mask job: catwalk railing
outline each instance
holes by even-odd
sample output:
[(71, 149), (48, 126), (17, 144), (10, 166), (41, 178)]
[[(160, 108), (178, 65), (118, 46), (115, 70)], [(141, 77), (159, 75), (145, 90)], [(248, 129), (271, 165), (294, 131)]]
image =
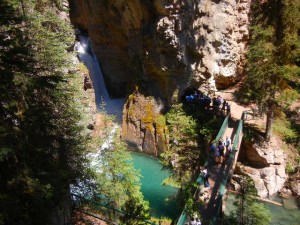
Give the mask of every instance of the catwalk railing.
[[(213, 144), (216, 145), (220, 139), (224, 134), (226, 130), (228, 127), (228, 123), (229, 117), (227, 116), (224, 120), (220, 129)], [(184, 225), (186, 222), (188, 216), (186, 211), (186, 207), (185, 207), (182, 212), (177, 222), (177, 225)], [(199, 190), (202, 185), (203, 187), (204, 180), (203, 182), (203, 178), (201, 174), (200, 173), (196, 181), (198, 185), (197, 191), (196, 189), (195, 193), (199, 193), (200, 190)], [(205, 164), (209, 164), (210, 162), (208, 160), (209, 160), (212, 158), (209, 156), (207, 161), (206, 160)]]
[[(97, 199), (93, 200), (81, 195), (75, 194), (71, 194), (72, 203), (76, 210), (82, 213), (86, 214), (95, 218), (109, 223), (110, 224), (116, 225), (118, 224), (114, 222), (112, 222), (116, 220), (116, 218), (120, 219), (124, 214), (125, 216), (125, 212), (122, 211), (111, 206), (110, 202), (105, 201)], [(136, 220), (140, 220), (144, 224), (157, 225), (157, 224), (147, 220), (138, 219)], [(96, 212), (98, 211), (102, 212), (101, 213), (102, 217), (92, 212)]]
[(233, 172), (235, 164), (239, 150), (243, 135), (243, 127), (244, 119), (246, 111), (244, 111), (239, 122), (232, 148), (232, 151), (227, 161), (226, 162), (226, 168), (223, 172), (223, 177), (218, 191), (219, 195), (218, 196), (217, 207), (217, 211), (211, 219), (209, 223), (210, 225), (214, 225), (218, 224), (218, 217), (219, 217), (223, 202), (223, 197), (225, 193), (227, 184), (229, 179), (231, 176)]

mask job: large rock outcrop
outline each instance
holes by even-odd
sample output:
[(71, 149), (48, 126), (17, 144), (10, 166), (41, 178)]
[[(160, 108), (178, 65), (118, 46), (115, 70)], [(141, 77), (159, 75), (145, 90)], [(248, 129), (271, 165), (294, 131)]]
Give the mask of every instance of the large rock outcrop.
[(99, 59), (110, 95), (116, 97), (128, 95), (128, 89), (134, 89), (134, 84), (138, 84), (146, 94), (160, 97), (164, 103), (169, 104), (174, 93), (181, 93), (187, 86), (192, 85), (198, 88), (224, 88), (236, 82), (242, 70), (245, 47), (248, 37), (248, 22), (249, 0), (221, 0), (215, 1), (209, 0), (195, 1), (173, 0), (156, 0), (152, 1), (132, 0), (100, 1), (96, 0), (69, 0), (71, 8), (71, 20), (77, 26), (87, 31), (92, 41), (94, 51)]
[(164, 29), (167, 37), (170, 37), (174, 45), (178, 46), (179, 51), (178, 55), (188, 68), (189, 76), (188, 82), (195, 87), (224, 88), (230, 86), (235, 82), (242, 71), (244, 61), (245, 45), (249, 37), (248, 26), (249, 22), (248, 17), (250, 6), (250, 0), (243, 0), (239, 1), (231, 0), (221, 0), (217, 1), (205, 0), (200, 1), (175, 1), (169, 6), (170, 15), (161, 18), (158, 23), (158, 28)]
[(133, 147), (133, 150), (138, 150), (147, 154), (158, 156), (159, 154), (163, 152), (167, 145), (167, 127), (165, 122), (165, 118), (159, 113), (159, 109), (153, 97), (145, 97), (136, 91), (134, 94), (130, 95), (124, 107), (123, 115), (122, 138), (128, 142), (129, 146)]
[(239, 159), (245, 164), (238, 163), (236, 170), (237, 174), (248, 175), (254, 180), (256, 188), (260, 197), (265, 197), (270, 196), (276, 193), (282, 189), (286, 180), (288, 177), (285, 172), (285, 166), (286, 156), (282, 148), (280, 142), (276, 138), (272, 138), (269, 144), (262, 142), (257, 141), (261, 139), (257, 137), (250, 142), (244, 143), (241, 148), (242, 152), (243, 151), (241, 155), (242, 159)]

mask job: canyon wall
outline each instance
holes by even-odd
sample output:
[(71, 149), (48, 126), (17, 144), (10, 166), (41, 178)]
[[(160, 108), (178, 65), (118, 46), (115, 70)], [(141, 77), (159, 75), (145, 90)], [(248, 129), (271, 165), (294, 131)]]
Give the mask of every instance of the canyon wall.
[(178, 97), (187, 86), (205, 89), (206, 91), (225, 88), (235, 83), (239, 78), (244, 60), (245, 45), (248, 39), (248, 22), (249, 0), (195, 0), (191, 1), (175, 0), (117, 0), (113, 1), (103, 0), (69, 0), (71, 20), (77, 27), (87, 31), (92, 41), (94, 50), (99, 60), (109, 92), (112, 98), (125, 96), (133, 90), (135, 85), (140, 86), (140, 91), (148, 95), (153, 95), (167, 105), (172, 102), (172, 97)]
[[(164, 145), (165, 137), (161, 136), (155, 121), (147, 121), (149, 112), (141, 112), (148, 106), (149, 100), (153, 106), (153, 116), (164, 110), (173, 102), (178, 100), (188, 86), (192, 86), (208, 93), (217, 89), (222, 89), (234, 84), (239, 80), (243, 69), (245, 47), (248, 39), (248, 14), (251, 0), (194, 0), (190, 1), (178, 0), (117, 0), (113, 1), (103, 0), (69, 0), (70, 6), (70, 15), (72, 23), (81, 30), (87, 32), (91, 40), (94, 53), (98, 57), (108, 91), (112, 98), (124, 97), (134, 92), (135, 88), (139, 87), (139, 94), (132, 95), (132, 99), (129, 98), (124, 108), (123, 117), (123, 137), (129, 144), (135, 148), (153, 155), (159, 155)], [(146, 98), (141, 96), (154, 96), (153, 101)]]

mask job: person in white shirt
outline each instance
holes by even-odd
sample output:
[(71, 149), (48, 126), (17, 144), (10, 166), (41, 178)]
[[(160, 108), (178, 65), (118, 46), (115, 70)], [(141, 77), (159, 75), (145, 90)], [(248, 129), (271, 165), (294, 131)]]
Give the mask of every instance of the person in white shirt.
[(231, 139), (227, 136), (226, 135), (225, 144), (227, 150), (229, 148), (227, 147), (231, 145)]
[(190, 224), (191, 225), (197, 225), (196, 222), (197, 221), (193, 218), (192, 217)]
[(198, 218), (196, 221), (196, 225), (201, 225), (201, 222)]

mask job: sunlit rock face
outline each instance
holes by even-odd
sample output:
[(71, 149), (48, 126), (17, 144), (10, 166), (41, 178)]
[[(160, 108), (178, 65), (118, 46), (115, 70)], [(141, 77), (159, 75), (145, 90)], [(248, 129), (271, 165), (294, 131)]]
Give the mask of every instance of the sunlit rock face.
[(186, 87), (191, 85), (197, 88), (206, 89), (222, 89), (235, 83), (239, 78), (244, 60), (245, 45), (248, 39), (248, 15), (250, 0), (200, 0), (196, 1), (174, 0), (156, 0), (152, 1), (134, 0), (117, 0), (113, 1), (105, 0), (70, 0), (70, 13), (72, 22), (77, 26), (86, 30), (91, 38), (95, 52), (100, 62), (101, 66), (109, 92), (112, 97), (120, 97), (125, 95), (134, 88), (136, 84), (142, 87), (142, 91), (149, 95), (159, 96), (168, 105), (172, 100), (174, 93), (181, 93)]
[(254, 181), (256, 188), (260, 197), (266, 197), (271, 196), (276, 193), (280, 191), (284, 186), (285, 182), (288, 177), (285, 171), (287, 157), (284, 151), (281, 147), (281, 144), (276, 138), (272, 137), (270, 143), (264, 143), (263, 138), (257, 135), (253, 137), (251, 141), (243, 143), (241, 149), (242, 151), (239, 156), (239, 160), (245, 164), (238, 163), (237, 167), (235, 172), (242, 175), (246, 175), (251, 177)]
[(168, 24), (167, 32), (173, 39), (176, 44), (181, 49), (182, 59), (187, 66), (190, 73), (189, 81), (194, 87), (205, 86), (220, 89), (228, 87), (237, 81), (242, 71), (242, 67), (244, 60), (245, 45), (248, 39), (248, 16), (250, 4), (248, 0), (237, 1), (233, 0), (220, 0), (218, 1), (206, 0), (200, 1), (179, 1), (173, 6), (172, 10), (174, 18), (170, 17), (163, 17), (158, 24)]

